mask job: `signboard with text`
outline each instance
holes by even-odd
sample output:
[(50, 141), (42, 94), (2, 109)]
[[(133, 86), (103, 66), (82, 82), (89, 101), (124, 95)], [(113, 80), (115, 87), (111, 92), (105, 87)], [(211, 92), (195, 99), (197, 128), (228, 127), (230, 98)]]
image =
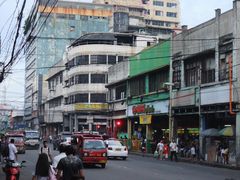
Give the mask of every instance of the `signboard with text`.
[(153, 115), (141, 115), (140, 114), (139, 119), (140, 124), (151, 124), (152, 116)]
[(161, 101), (149, 103), (141, 104), (134, 105), (128, 106), (127, 111), (127, 116), (135, 116), (140, 115), (153, 114), (168, 113), (168, 109), (169, 101), (167, 100), (163, 101)]
[(87, 104), (77, 103), (79, 104), (75, 104), (74, 107), (75, 110), (107, 110), (108, 108), (108, 104)]

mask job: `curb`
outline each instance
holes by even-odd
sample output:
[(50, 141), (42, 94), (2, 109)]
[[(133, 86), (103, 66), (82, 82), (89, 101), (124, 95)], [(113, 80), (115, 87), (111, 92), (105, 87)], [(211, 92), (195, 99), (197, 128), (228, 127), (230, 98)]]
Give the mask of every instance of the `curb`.
[[(235, 170), (240, 170), (240, 167), (231, 165), (225, 165), (214, 163), (210, 163), (203, 161), (192, 161), (188, 159), (181, 158), (177, 159), (180, 161), (178, 162), (184, 162), (194, 164), (198, 164), (200, 165), (214, 167), (219, 168), (223, 168)], [(138, 152), (129, 151), (129, 154), (135, 155), (142, 156), (142, 153)], [(144, 156), (145, 157), (149, 157), (154, 158), (153, 155), (153, 154), (146, 153)]]

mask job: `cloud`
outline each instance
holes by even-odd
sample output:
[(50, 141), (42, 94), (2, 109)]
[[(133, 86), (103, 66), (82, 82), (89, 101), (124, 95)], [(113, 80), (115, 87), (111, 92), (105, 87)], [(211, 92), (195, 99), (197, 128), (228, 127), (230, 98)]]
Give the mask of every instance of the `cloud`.
[(220, 9), (224, 12), (227, 10), (231, 9), (233, 5), (233, 1), (229, 0), (203, 0), (180, 0), (181, 8), (181, 24), (184, 25), (188, 25), (189, 27), (193, 27), (198, 25), (215, 17), (215, 9), (221, 8)]

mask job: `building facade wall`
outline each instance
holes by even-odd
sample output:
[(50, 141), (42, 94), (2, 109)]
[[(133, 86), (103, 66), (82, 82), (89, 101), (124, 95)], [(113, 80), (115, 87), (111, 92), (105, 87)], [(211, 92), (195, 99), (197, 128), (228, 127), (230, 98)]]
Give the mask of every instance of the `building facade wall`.
[[(62, 59), (62, 58), (67, 46), (74, 40), (86, 33), (93, 32), (108, 32), (109, 28), (109, 18), (112, 16), (111, 7), (104, 5), (98, 5), (76, 2), (60, 1), (53, 10), (50, 5), (45, 9), (45, 2), (40, 2), (40, 6), (36, 6), (34, 12), (37, 18), (35, 19), (36, 25), (36, 30), (30, 35), (36, 39), (32, 40), (31, 37), (29, 41), (30, 46), (26, 50), (27, 54), (26, 61), (26, 73), (25, 77), (26, 81), (25, 88), (25, 120), (28, 120), (30, 124), (35, 117), (35, 124), (38, 124), (37, 116), (36, 113), (40, 104), (38, 104), (39, 92), (38, 86), (39, 82), (39, 75), (47, 73), (49, 67), (53, 66), (57, 62)], [(26, 38), (31, 33), (31, 29), (34, 23), (32, 23), (26, 34)], [(46, 23), (42, 27), (42, 23), (47, 19)]]

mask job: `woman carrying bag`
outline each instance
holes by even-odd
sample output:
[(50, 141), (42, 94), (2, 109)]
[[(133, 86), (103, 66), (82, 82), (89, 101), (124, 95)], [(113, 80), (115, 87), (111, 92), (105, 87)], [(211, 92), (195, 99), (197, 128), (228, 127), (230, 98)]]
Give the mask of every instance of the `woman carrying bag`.
[(32, 178), (32, 180), (57, 180), (56, 178), (56, 174), (53, 168), (54, 167), (51, 167), (50, 163), (49, 163), (47, 154), (43, 153), (39, 155), (35, 170), (35, 172)]

